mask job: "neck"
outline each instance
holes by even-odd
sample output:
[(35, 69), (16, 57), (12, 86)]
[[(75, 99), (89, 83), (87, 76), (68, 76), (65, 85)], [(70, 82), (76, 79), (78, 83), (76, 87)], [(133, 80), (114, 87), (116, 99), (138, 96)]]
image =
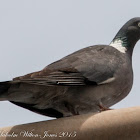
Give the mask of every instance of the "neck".
[(121, 38), (116, 38), (118, 39), (112, 39), (114, 40), (110, 43), (110, 47), (111, 46), (115, 48), (122, 53), (126, 53), (127, 49), (127, 47), (125, 47), (124, 42)]
[(132, 57), (133, 49), (135, 45), (138, 40), (138, 39), (135, 35), (128, 32), (124, 30), (120, 30), (117, 34), (113, 40), (110, 44), (110, 46), (114, 47), (115, 48), (122, 53), (127, 53), (131, 55)]

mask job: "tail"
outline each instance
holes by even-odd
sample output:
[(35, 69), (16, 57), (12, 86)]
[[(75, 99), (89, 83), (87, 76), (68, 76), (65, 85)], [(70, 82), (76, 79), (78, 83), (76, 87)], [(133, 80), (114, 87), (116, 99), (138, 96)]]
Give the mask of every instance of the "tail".
[(4, 82), (0, 82), (0, 101), (3, 100), (4, 93), (6, 93), (7, 92), (11, 85), (10, 81), (6, 81)]

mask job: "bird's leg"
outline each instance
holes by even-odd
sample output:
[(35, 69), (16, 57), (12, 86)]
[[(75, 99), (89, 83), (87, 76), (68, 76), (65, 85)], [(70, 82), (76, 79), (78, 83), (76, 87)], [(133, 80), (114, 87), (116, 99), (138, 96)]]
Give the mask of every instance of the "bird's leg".
[(99, 108), (100, 108), (100, 112), (109, 110), (113, 110), (111, 109), (106, 107), (101, 104), (98, 104)]

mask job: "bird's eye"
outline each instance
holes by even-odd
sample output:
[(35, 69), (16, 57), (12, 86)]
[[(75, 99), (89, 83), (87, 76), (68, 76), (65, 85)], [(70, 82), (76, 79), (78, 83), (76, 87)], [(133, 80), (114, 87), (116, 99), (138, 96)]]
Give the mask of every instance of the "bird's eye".
[(138, 27), (140, 27), (140, 22), (138, 22)]

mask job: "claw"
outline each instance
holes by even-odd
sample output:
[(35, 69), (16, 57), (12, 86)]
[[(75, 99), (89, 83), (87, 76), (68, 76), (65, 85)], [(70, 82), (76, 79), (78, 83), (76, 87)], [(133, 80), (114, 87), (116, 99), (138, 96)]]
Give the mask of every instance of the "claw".
[(109, 110), (113, 110), (111, 109), (106, 107), (100, 104), (98, 105), (100, 109), (100, 112)]

